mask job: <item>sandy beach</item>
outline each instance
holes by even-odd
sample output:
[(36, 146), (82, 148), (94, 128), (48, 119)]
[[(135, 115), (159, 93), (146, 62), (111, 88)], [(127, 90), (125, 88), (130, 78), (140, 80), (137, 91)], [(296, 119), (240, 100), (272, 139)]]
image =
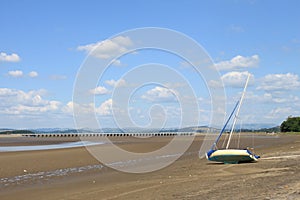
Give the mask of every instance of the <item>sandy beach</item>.
[[(92, 156), (85, 147), (49, 150), (14, 152), (0, 152), (0, 200), (11, 199), (85, 199), (300, 199), (300, 135), (261, 135), (256, 137), (254, 141), (255, 153), (263, 157), (256, 163), (247, 163), (234, 165), (209, 162), (204, 158), (199, 160), (198, 153), (203, 140), (203, 136), (197, 136), (190, 147), (183, 156), (171, 165), (160, 170), (148, 173), (135, 174), (121, 172), (105, 166)], [(171, 141), (172, 137), (158, 137), (143, 139), (125, 137), (115, 139), (121, 148), (134, 152), (146, 152), (156, 150)], [(50, 144), (64, 142), (76, 141), (78, 138), (60, 140), (51, 138), (43, 139), (23, 138), (15, 139), (1, 138), (0, 142), (1, 146), (23, 145), (29, 141), (30, 145)], [(251, 146), (253, 138), (245, 137), (240, 144)], [(103, 149), (110, 151), (111, 145), (102, 145)]]

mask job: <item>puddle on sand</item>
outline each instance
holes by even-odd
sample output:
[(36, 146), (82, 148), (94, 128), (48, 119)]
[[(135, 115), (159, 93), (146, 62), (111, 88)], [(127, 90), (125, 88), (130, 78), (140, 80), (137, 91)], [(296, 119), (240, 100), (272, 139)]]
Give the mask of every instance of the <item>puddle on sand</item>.
[(10, 152), (25, 151), (29, 151), (44, 150), (59, 149), (68, 148), (72, 148), (79, 147), (96, 145), (105, 144), (104, 142), (99, 142), (83, 141), (79, 141), (77, 142), (70, 142), (57, 144), (45, 145), (40, 145), (22, 146), (0, 146), (0, 152)]

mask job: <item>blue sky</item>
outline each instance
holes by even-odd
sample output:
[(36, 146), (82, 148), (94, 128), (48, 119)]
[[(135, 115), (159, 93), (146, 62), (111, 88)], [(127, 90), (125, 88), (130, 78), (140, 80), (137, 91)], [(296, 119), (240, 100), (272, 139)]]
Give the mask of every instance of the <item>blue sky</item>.
[[(127, 30), (146, 27), (156, 27), (170, 29), (184, 34), (200, 44), (215, 64), (225, 85), (226, 93), (226, 109), (228, 113), (239, 96), (247, 75), (251, 74), (250, 83), (241, 115), (244, 123), (263, 123), (280, 124), (288, 115), (300, 115), (300, 24), (299, 1), (240, 1), (236, 0), (220, 1), (101, 1), (8, 1), (0, 0), (0, 15), (1, 20), (0, 43), (0, 128), (75, 127), (72, 113), (75, 105), (83, 109), (85, 113), (94, 109), (102, 127), (116, 126), (111, 106), (117, 104), (112, 95), (115, 88), (129, 88), (130, 81), (121, 77), (139, 65), (153, 62), (168, 65), (188, 80), (194, 90), (200, 108), (197, 112), (202, 126), (210, 123), (211, 104), (207, 85), (189, 69), (181, 58), (162, 51), (144, 50), (124, 55), (113, 64), (94, 88), (90, 88), (88, 95), (95, 94), (95, 102), (85, 102), (85, 106), (73, 101), (73, 91), (77, 73), (94, 45), (102, 41), (103, 47), (94, 57), (100, 60), (108, 59), (105, 55), (113, 56), (116, 51), (126, 50), (130, 44), (139, 43), (131, 38), (111, 39)], [(163, 85), (155, 84), (142, 87), (133, 94), (128, 105), (130, 115), (135, 124), (140, 127), (163, 126), (158, 122), (165, 121), (167, 127), (193, 125), (193, 122), (181, 124), (181, 116), (180, 103), (175, 96), (184, 90), (182, 83), (166, 78)], [(196, 113), (190, 113), (191, 119), (195, 117)], [(219, 87), (217, 83), (210, 87)], [(123, 126), (132, 125), (124, 122)]]

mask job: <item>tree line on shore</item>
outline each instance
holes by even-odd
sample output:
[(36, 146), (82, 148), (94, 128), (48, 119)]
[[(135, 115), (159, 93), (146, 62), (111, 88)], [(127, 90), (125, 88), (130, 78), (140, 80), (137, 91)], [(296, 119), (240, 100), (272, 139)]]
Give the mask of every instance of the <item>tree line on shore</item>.
[(300, 132), (300, 117), (294, 117), (290, 116), (283, 122), (282, 123), (280, 127), (280, 131), (283, 132)]

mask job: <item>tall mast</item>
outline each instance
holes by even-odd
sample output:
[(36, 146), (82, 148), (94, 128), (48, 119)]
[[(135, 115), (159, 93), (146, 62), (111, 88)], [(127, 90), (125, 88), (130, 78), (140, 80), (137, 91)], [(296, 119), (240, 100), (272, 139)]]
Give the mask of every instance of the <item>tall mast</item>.
[(227, 150), (229, 147), (232, 136), (237, 120), (240, 110), (246, 91), (246, 87), (247, 88), (250, 77), (250, 73), (249, 73), (247, 78), (245, 86), (238, 106), (237, 112), (234, 119), (232, 127), (230, 133), (228, 141), (226, 147)]

